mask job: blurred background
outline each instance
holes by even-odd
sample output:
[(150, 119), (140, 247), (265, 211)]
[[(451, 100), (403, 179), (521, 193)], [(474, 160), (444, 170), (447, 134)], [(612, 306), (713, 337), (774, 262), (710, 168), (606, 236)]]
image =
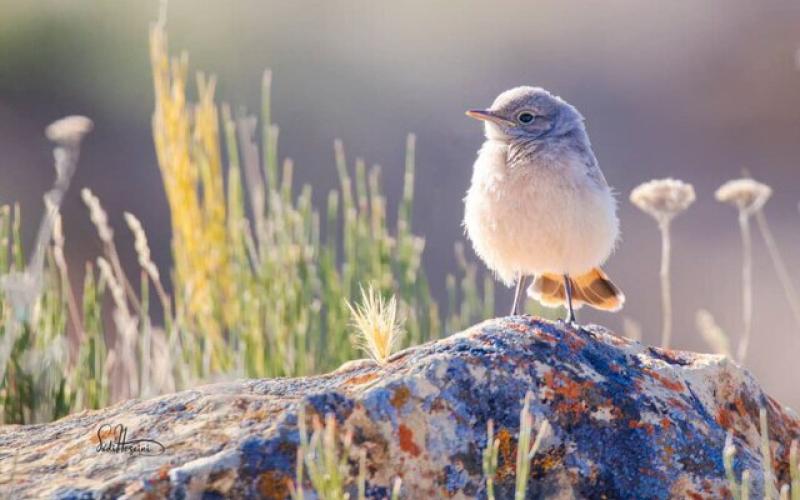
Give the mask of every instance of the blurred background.
[[(396, 2), (342, 1), (296, 2), (241, 0), (216, 3), (172, 0), (167, 11), (171, 51), (189, 50), (190, 68), (218, 75), (218, 100), (258, 110), (261, 71), (273, 68), (274, 121), (281, 125), (280, 155), (295, 159), (296, 183), (311, 182), (320, 207), (328, 190), (336, 185), (332, 141), (341, 137), (349, 155), (382, 165), (392, 214), (401, 191), (405, 134), (417, 133), (415, 232), (426, 238), (424, 264), (436, 295), (444, 302), (445, 274), (454, 270), (453, 244), (462, 240), (462, 200), (482, 137), (481, 126), (463, 115), (464, 109), (489, 105), (499, 92), (522, 83), (546, 87), (578, 107), (586, 117), (595, 152), (610, 184), (619, 192), (623, 238), (606, 269), (629, 297), (623, 313), (614, 315), (582, 311), (582, 320), (600, 323), (620, 333), (625, 315), (642, 324), (645, 342), (656, 344), (660, 336), (659, 239), (655, 223), (626, 200), (631, 188), (651, 178), (676, 177), (695, 184), (699, 201), (674, 222), (673, 278), (676, 348), (708, 351), (695, 329), (695, 311), (707, 307), (735, 342), (741, 330), (740, 243), (735, 210), (714, 200), (714, 189), (746, 168), (776, 191), (765, 209), (796, 282), (800, 279), (800, 170), (800, 74), (796, 62), (800, 38), (800, 4), (792, 1), (740, 0), (655, 2), (623, 1), (565, 3), (556, 1), (482, 2)], [(148, 232), (156, 263), (166, 270), (169, 262), (169, 212), (155, 159), (150, 126), (153, 98), (146, 33), (158, 14), (157, 0), (0, 2), (0, 203), (21, 202), (29, 244), (43, 209), (41, 197), (53, 180), (51, 150), (42, 128), (65, 114), (82, 113), (96, 121), (63, 209), (68, 255), (75, 270), (99, 253), (99, 242), (79, 196), (79, 188), (89, 186), (106, 205), (124, 258), (134, 264), (133, 244), (122, 220), (123, 209), (138, 215)], [(754, 231), (755, 303), (754, 336), (747, 365), (777, 399), (799, 409), (800, 395), (793, 381), (800, 375), (800, 335), (760, 237)], [(498, 313), (509, 309), (511, 292), (498, 289)]]

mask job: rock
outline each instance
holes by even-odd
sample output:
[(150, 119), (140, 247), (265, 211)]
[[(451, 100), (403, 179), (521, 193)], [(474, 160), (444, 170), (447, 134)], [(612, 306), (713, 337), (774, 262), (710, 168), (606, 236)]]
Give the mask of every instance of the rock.
[[(751, 470), (756, 498), (763, 490), (758, 407), (766, 407), (774, 467), (781, 484), (788, 482), (788, 447), (800, 430), (797, 417), (764, 394), (751, 375), (725, 357), (657, 349), (614, 336), (596, 325), (578, 331), (528, 316), (487, 321), (459, 334), (397, 353), (385, 367), (365, 361), (349, 363), (331, 374), (297, 379), (247, 380), (209, 385), (144, 401), (130, 400), (99, 411), (85, 411), (49, 424), (0, 427), (0, 497), (128, 498), (200, 498), (246, 497), (287, 498), (295, 473), (299, 410), (304, 407), (306, 416), (334, 414), (340, 428), (353, 431), (353, 449), (367, 452), (367, 495), (372, 498), (388, 497), (394, 477), (402, 478), (402, 498), (486, 498), (480, 455), (486, 443), (486, 422), (493, 418), (500, 448), (496, 488), (497, 499), (513, 495), (516, 444), (522, 400), (527, 391), (533, 391), (534, 430), (546, 418), (553, 428), (531, 463), (528, 490), (529, 498), (721, 498), (729, 496), (721, 455), (727, 430), (733, 431), (736, 448), (735, 471)], [(152, 439), (166, 447), (162, 455), (156, 443), (149, 443), (151, 454), (98, 452), (99, 438), (106, 446), (119, 423), (127, 429), (126, 440)], [(354, 479), (358, 463), (353, 455), (351, 470)], [(306, 498), (315, 498), (306, 482)]]

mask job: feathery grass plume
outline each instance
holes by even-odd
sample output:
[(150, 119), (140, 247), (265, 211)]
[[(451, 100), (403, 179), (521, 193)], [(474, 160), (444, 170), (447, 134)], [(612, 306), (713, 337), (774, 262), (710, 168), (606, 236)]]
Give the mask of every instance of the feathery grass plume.
[(387, 302), (370, 283), (367, 290), (361, 289), (361, 302), (355, 306), (347, 302), (347, 306), (350, 311), (357, 338), (356, 344), (375, 361), (380, 364), (385, 364), (399, 343), (403, 333), (403, 322), (398, 316), (397, 300), (393, 295)]
[(517, 448), (516, 465), (516, 473), (515, 500), (524, 500), (526, 497), (526, 492), (530, 469), (530, 462), (538, 451), (541, 446), (542, 441), (551, 433), (551, 427), (548, 420), (544, 420), (540, 425), (532, 445), (530, 442), (532, 434), (533, 422), (533, 417), (530, 412), (530, 404), (533, 397), (533, 393), (529, 392), (525, 396), (522, 409), (520, 413), (520, 428)]
[(662, 336), (661, 345), (666, 348), (670, 347), (672, 328), (672, 306), (670, 272), (670, 256), (671, 252), (670, 227), (673, 218), (687, 209), (695, 200), (695, 192), (692, 185), (679, 180), (669, 179), (652, 180), (636, 187), (630, 194), (630, 201), (639, 208), (653, 217), (657, 222), (661, 235), (662, 244), (660, 274), (662, 302)]
[(730, 340), (723, 330), (719, 327), (711, 313), (704, 309), (696, 311), (695, 324), (697, 329), (701, 336), (711, 348), (713, 352), (727, 356), (731, 356)]
[(764, 205), (771, 195), (772, 191), (768, 186), (748, 178), (730, 180), (717, 189), (715, 196), (718, 201), (730, 204), (737, 208), (743, 253), (742, 274), (742, 310), (743, 332), (737, 351), (737, 359), (740, 363), (744, 362), (749, 346), (752, 329), (753, 301), (752, 280), (752, 240), (750, 228), (750, 217)]
[(124, 217), (129, 228), (134, 237), (134, 245), (137, 255), (137, 259), (141, 268), (152, 282), (155, 287), (160, 300), (165, 318), (165, 323), (167, 331), (172, 335), (172, 312), (171, 301), (161, 281), (159, 270), (152, 260), (149, 246), (146, 234), (140, 221), (131, 213), (125, 212)]
[(125, 290), (115, 274), (110, 263), (104, 257), (97, 257), (97, 266), (107, 285), (114, 303), (113, 318), (116, 331), (116, 338), (113, 349), (116, 353), (116, 363), (110, 365), (110, 369), (114, 375), (113, 379), (116, 384), (110, 387), (112, 402), (127, 399), (139, 393), (139, 372), (136, 353), (137, 331), (138, 320), (131, 314), (126, 297)]
[(112, 267), (115, 276), (136, 311), (139, 312), (141, 307), (136, 294), (125, 273), (119, 257), (113, 237), (114, 233), (108, 221), (108, 217), (100, 202), (98, 197), (88, 188), (81, 189), (81, 197), (89, 211), (91, 221), (95, 225), (100, 239), (103, 244), (104, 251), (107, 261)]
[(494, 438), (494, 422), (490, 418), (487, 424), (487, 436), (486, 445), (482, 454), (482, 465), (483, 473), (486, 483), (486, 492), (488, 500), (495, 500), (494, 489), (494, 479), (497, 471), (499, 447), (500, 443), (499, 439)]

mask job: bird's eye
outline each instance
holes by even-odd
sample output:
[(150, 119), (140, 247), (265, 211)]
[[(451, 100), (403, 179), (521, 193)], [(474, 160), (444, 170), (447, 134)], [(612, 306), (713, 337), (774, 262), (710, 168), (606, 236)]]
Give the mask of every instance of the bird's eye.
[(519, 114), (517, 118), (520, 123), (526, 124), (532, 122), (535, 118), (533, 114), (529, 112), (523, 112)]

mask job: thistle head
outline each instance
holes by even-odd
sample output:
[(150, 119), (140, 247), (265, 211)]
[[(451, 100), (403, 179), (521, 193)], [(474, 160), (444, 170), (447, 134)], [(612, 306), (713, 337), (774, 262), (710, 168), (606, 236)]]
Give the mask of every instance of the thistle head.
[(630, 201), (643, 211), (651, 215), (660, 223), (667, 223), (673, 218), (687, 209), (695, 200), (695, 191), (691, 184), (675, 179), (668, 178), (649, 181), (638, 186), (630, 193)]

